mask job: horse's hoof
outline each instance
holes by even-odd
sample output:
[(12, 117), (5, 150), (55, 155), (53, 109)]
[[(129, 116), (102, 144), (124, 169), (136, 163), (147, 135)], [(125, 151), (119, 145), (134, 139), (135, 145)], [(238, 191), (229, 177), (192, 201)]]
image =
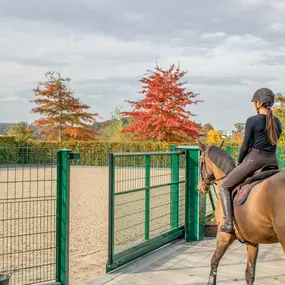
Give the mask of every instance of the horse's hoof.
[(208, 281), (207, 285), (216, 285), (216, 273), (211, 273)]

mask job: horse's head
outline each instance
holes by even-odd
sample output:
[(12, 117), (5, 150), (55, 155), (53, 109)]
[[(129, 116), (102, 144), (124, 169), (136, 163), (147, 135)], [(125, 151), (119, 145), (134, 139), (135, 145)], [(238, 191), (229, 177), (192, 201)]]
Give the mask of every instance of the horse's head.
[[(201, 155), (199, 161), (199, 172), (200, 176), (198, 184), (198, 190), (204, 193), (208, 193), (212, 184), (215, 183), (215, 177), (213, 168), (214, 166), (210, 159), (209, 160), (208, 155), (209, 147), (199, 141), (198, 140), (198, 144), (201, 151)], [(220, 149), (223, 145), (224, 141), (220, 144)]]

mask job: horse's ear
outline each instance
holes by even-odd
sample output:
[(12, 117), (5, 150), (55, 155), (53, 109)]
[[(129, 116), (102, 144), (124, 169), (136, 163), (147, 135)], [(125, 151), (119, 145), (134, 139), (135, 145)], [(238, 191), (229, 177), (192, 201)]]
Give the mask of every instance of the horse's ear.
[(198, 146), (202, 152), (204, 152), (206, 148), (206, 145), (204, 144), (199, 140), (198, 141)]
[(224, 144), (225, 141), (223, 139), (219, 147), (220, 148), (222, 148)]

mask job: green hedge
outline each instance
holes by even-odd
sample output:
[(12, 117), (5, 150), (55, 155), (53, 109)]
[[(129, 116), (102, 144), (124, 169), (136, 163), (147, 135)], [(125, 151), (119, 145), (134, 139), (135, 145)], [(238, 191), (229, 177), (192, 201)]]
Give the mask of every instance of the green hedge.
[[(43, 161), (56, 161), (56, 152), (60, 149), (65, 148), (70, 149), (75, 152), (80, 152), (80, 160), (73, 163), (77, 165), (94, 166), (108, 166), (108, 154), (111, 152), (115, 153), (122, 152), (165, 152), (170, 151), (171, 147), (174, 143), (157, 143), (153, 142), (131, 143), (125, 143), (90, 141), (89, 142), (83, 141), (75, 141), (59, 143), (55, 142), (44, 142), (36, 141), (32, 142), (28, 145), (20, 146), (16, 143), (12, 141), (8, 142), (4, 143), (0, 141), (0, 164), (13, 164), (17, 163), (22, 164), (30, 163), (32, 161), (40, 163)], [(189, 143), (188, 143), (182, 145), (192, 145), (194, 144)], [(32, 156), (34, 158), (28, 158)]]
[[(20, 164), (43, 163), (56, 163), (56, 154), (59, 149), (65, 148), (70, 149), (75, 152), (80, 152), (80, 160), (73, 163), (77, 165), (92, 166), (108, 166), (108, 154), (111, 152), (115, 153), (122, 152), (165, 152), (170, 151), (172, 145), (194, 145), (194, 143), (180, 143), (136, 142), (124, 143), (93, 141), (73, 141), (60, 143), (56, 142), (49, 142), (33, 141), (28, 144), (30, 145), (22, 146), (16, 142), (14, 137), (6, 136), (0, 136), (0, 164)], [(223, 147), (236, 161), (239, 151), (239, 147), (234, 143), (229, 144), (228, 143)], [(277, 154), (281, 169), (285, 168), (285, 147), (279, 147)], [(156, 158), (161, 161), (161, 165), (165, 164), (167, 159), (168, 158)], [(139, 165), (143, 163), (142, 161)]]
[(16, 141), (15, 137), (13, 136), (0, 135), (0, 145), (4, 144), (6, 145), (10, 145), (15, 146), (19, 144)]

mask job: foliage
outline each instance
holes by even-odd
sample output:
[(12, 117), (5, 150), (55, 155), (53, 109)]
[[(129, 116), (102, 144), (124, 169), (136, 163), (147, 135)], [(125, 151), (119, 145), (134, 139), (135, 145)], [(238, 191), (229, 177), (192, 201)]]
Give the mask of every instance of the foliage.
[(189, 120), (194, 115), (189, 111), (185, 109), (190, 105), (195, 104), (202, 101), (195, 99), (199, 95), (186, 90), (184, 86), (186, 82), (181, 81), (186, 73), (173, 65), (168, 70), (164, 70), (157, 66), (154, 71), (149, 71), (140, 81), (142, 84), (142, 90), (140, 93), (145, 97), (138, 101), (127, 101), (133, 107), (133, 111), (121, 113), (126, 116), (130, 116), (132, 120), (130, 125), (122, 130), (123, 134), (132, 133), (132, 139), (137, 140), (141, 140), (164, 141), (169, 142), (173, 141), (182, 142), (196, 139), (200, 136), (201, 128), (199, 124)]
[(91, 124), (95, 122), (95, 118), (99, 115), (96, 113), (90, 113), (86, 111), (90, 108), (89, 106), (80, 102), (79, 99), (75, 98), (69, 86), (70, 78), (62, 78), (60, 73), (50, 72), (50, 71), (46, 73), (47, 81), (39, 83), (37, 88), (33, 90), (37, 99), (30, 101), (35, 103), (37, 107), (32, 109), (33, 113), (39, 114), (43, 117), (33, 123), (40, 128), (44, 137), (49, 140), (53, 140), (57, 138), (59, 142), (63, 140), (72, 139), (90, 140), (94, 138), (96, 134)]
[[(29, 146), (35, 149), (48, 149), (48, 152), (53, 154), (55, 156), (50, 161), (56, 161), (56, 151), (62, 148), (66, 148), (76, 152), (80, 152), (80, 160), (74, 163), (89, 166), (108, 166), (108, 154), (111, 152), (115, 153), (116, 152), (165, 152), (170, 151), (171, 147), (175, 142), (171, 143), (165, 142), (140, 142), (132, 143), (124, 142), (120, 143), (116, 142), (89, 141), (66, 141), (59, 143), (60, 142), (34, 141), (29, 142)], [(8, 151), (10, 144), (12, 147), (12, 142), (7, 144), (7, 141), (4, 143), (1, 142), (1, 135), (0, 138), (0, 147), (4, 145)], [(193, 145), (193, 143), (185, 143), (185, 145)], [(18, 142), (15, 146), (21, 146)], [(10, 136), (11, 140), (14, 138)], [(18, 150), (14, 148), (15, 152)]]
[(15, 136), (4, 135), (0, 135), (0, 145), (10, 146), (17, 145), (18, 145), (18, 141), (17, 143)]
[(210, 145), (215, 145), (221, 142), (222, 141), (222, 137), (220, 132), (215, 130), (210, 130), (209, 132), (208, 130), (207, 136), (206, 143)]
[(241, 145), (243, 141), (244, 135), (244, 133), (242, 132), (232, 132), (232, 136), (231, 140), (234, 142), (235, 142), (239, 145)]
[(234, 141), (231, 139), (227, 138), (223, 138), (224, 142), (224, 145), (229, 146), (240, 146), (241, 144), (242, 143), (238, 141)]
[(239, 122), (234, 125), (234, 126), (236, 130), (236, 132), (244, 132), (245, 128), (245, 123)]
[(214, 127), (211, 125), (213, 124), (207, 123), (203, 125), (203, 130), (206, 135), (210, 130), (214, 130)]
[(26, 143), (32, 140), (36, 139), (37, 133), (36, 135), (36, 130), (31, 126), (30, 126), (25, 122), (21, 122), (17, 124), (9, 127), (8, 127), (7, 131), (7, 135), (10, 136), (14, 136), (16, 142), (25, 143)]
[(283, 131), (281, 135), (279, 140), (279, 144), (283, 146), (285, 145), (285, 95), (279, 93), (276, 95), (275, 102), (275, 106), (273, 109), (274, 115), (279, 118), (280, 121), (282, 125)]
[(216, 217), (214, 216), (212, 217), (211, 217), (210, 221), (212, 222), (216, 222)]
[(109, 121), (107, 125), (103, 128), (100, 134), (100, 140), (104, 141), (121, 142), (122, 142), (128, 138), (128, 134), (122, 134), (122, 129), (128, 125), (128, 121), (121, 114), (121, 108), (116, 108), (112, 113), (111, 121)]

